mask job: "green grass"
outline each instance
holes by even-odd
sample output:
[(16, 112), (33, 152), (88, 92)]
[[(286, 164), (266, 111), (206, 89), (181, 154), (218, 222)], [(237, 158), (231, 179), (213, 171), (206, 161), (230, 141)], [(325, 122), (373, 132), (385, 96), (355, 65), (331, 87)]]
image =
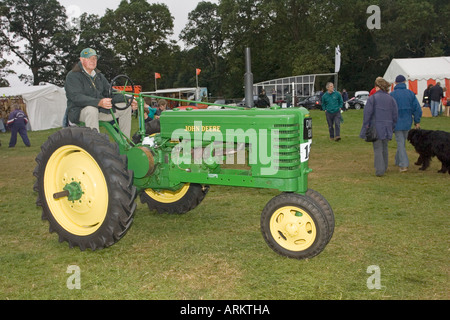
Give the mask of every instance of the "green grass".
[[(321, 254), (310, 260), (299, 261), (281, 257), (267, 247), (259, 230), (260, 213), (267, 202), (280, 192), (273, 190), (213, 186), (202, 204), (190, 213), (183, 215), (162, 215), (150, 211), (139, 202), (133, 226), (123, 239), (110, 248), (94, 252), (68, 248), (67, 243), (58, 243), (57, 235), (48, 233), (48, 222), (40, 220), (41, 208), (35, 205), (37, 194), (32, 190), (35, 179), (32, 174), (41, 145), (54, 130), (28, 133), (33, 146), (27, 149), (20, 140), (14, 149), (7, 149), (9, 134), (0, 134), (3, 145), (0, 149), (0, 299), (259, 299), (280, 300), (327, 299), (440, 299), (449, 299), (449, 200), (450, 176), (436, 173), (441, 163), (435, 158), (427, 172), (418, 171), (413, 164), (417, 157), (411, 145), (407, 146), (411, 164), (409, 172), (401, 175), (394, 166), (395, 140), (389, 143), (390, 165), (387, 174), (379, 179), (374, 173), (372, 145), (358, 138), (362, 120), (362, 110), (345, 112), (341, 141), (337, 143), (328, 140), (324, 113), (312, 111), (314, 135), (310, 166), (314, 170), (309, 177), (310, 188), (317, 190), (330, 202), (336, 216), (336, 226), (333, 238)], [(81, 290), (69, 290), (66, 285), (69, 275), (66, 271), (69, 265), (77, 265), (81, 272)], [(381, 289), (367, 289), (367, 267), (378, 265), (381, 271)], [(422, 120), (422, 128), (450, 130), (450, 118), (442, 117)]]

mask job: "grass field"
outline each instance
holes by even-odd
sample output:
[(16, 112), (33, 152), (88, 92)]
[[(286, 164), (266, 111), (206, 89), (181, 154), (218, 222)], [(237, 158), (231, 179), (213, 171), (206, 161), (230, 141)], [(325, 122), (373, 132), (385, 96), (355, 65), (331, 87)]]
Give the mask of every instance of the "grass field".
[[(374, 300), (405, 299), (449, 299), (449, 249), (450, 175), (437, 174), (441, 162), (434, 158), (430, 168), (424, 173), (413, 165), (417, 157), (411, 145), (407, 146), (411, 164), (409, 172), (400, 174), (394, 164), (396, 141), (389, 144), (390, 164), (387, 174), (380, 178), (374, 175), (372, 145), (358, 138), (362, 120), (362, 111), (352, 110), (344, 113), (341, 142), (329, 142), (324, 115), (321, 111), (312, 111), (314, 134), (310, 166), (314, 170), (309, 177), (309, 187), (320, 192), (330, 202), (335, 214), (336, 226), (333, 238), (323, 252), (313, 259), (301, 261), (280, 257), (265, 244), (259, 229), (260, 213), (267, 202), (279, 193), (275, 190), (253, 189), (213, 186), (204, 201), (194, 210), (184, 215), (162, 215), (150, 211), (139, 202), (133, 226), (123, 239), (110, 248), (94, 252), (68, 248), (67, 243), (59, 243), (57, 235), (48, 233), (48, 223), (41, 220), (41, 208), (35, 205), (37, 194), (33, 191), (35, 159), (41, 145), (54, 130), (28, 133), (33, 147), (27, 149), (20, 140), (14, 149), (8, 149), (9, 134), (0, 134), (0, 173), (0, 299), (205, 299), (248, 300), (363, 299)], [(422, 121), (422, 128), (450, 131), (450, 118), (441, 117)], [(81, 289), (69, 290), (66, 282), (72, 274), (67, 272), (68, 266), (78, 266)], [(381, 285), (378, 289), (367, 285), (373, 275), (379, 275)], [(377, 266), (380, 273), (372, 273), (373, 266)]]

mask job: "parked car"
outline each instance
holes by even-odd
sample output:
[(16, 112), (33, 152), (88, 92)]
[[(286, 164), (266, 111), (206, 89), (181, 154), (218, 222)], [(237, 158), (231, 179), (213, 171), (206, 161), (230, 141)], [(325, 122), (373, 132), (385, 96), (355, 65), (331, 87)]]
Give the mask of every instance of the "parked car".
[(214, 101), (214, 104), (219, 104), (217, 105), (209, 105), (207, 109), (212, 110), (227, 109), (231, 109), (233, 108), (228, 108), (223, 105), (228, 105), (232, 106), (232, 107), (237, 105), (233, 99), (220, 99)]
[(312, 95), (314, 96), (310, 96), (303, 100), (298, 102), (297, 105), (301, 107), (304, 107), (308, 109), (321, 109), (322, 107), (321, 102), (320, 95)]
[(226, 105), (230, 105), (235, 103), (236, 102), (232, 99), (219, 99), (214, 101), (214, 104)]
[(364, 108), (365, 105), (369, 97), (369, 92), (367, 91), (358, 91), (355, 93), (355, 97), (354, 97), (347, 101), (345, 105), (346, 109), (354, 108), (354, 109), (358, 110)]
[[(237, 106), (244, 107), (246, 106), (245, 101), (245, 97), (241, 102), (237, 103)], [(254, 95), (253, 97), (254, 103), (254, 105), (255, 107), (258, 100), (258, 96), (256, 95)]]

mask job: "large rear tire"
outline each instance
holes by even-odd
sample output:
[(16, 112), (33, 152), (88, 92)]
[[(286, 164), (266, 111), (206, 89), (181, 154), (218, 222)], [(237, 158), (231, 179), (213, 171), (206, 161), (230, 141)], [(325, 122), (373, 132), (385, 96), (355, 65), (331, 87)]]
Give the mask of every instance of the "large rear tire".
[(78, 246), (82, 250), (89, 248), (93, 250), (109, 247), (121, 239), (129, 229), (132, 223), (136, 205), (135, 200), (137, 193), (136, 189), (133, 185), (133, 173), (127, 169), (127, 157), (120, 155), (118, 145), (110, 142), (107, 135), (99, 134), (95, 129), (75, 127), (63, 129), (50, 136), (42, 146), (41, 151), (36, 159), (37, 165), (34, 171), (34, 175), (37, 179), (34, 189), (38, 193), (37, 204), (42, 207), (42, 219), (49, 221), (49, 231), (58, 233), (60, 242), (67, 241), (70, 247)]
[(209, 190), (209, 186), (203, 186), (199, 184), (186, 183), (179, 189), (175, 191), (165, 190), (159, 190), (147, 189), (142, 192), (140, 197), (143, 204), (147, 204), (150, 210), (155, 210), (159, 213), (182, 214), (189, 212), (198, 206), (204, 198)]

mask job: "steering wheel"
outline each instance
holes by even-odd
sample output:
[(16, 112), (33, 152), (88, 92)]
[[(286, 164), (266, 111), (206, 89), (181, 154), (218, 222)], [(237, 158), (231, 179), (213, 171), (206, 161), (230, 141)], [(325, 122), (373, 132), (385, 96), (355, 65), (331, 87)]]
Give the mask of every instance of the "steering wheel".
[[(115, 91), (114, 87), (116, 86), (120, 86), (121, 85), (117, 85), (119, 79), (124, 79), (125, 84), (124, 87), (125, 89), (127, 86), (131, 86), (131, 92), (134, 93), (135, 91), (134, 83), (132, 81), (127, 75), (119, 75), (112, 79), (109, 90), (109, 95), (112, 99), (113, 97), (113, 92)], [(130, 94), (132, 95), (129, 97), (124, 95), (125, 100), (126, 104), (125, 107), (118, 107), (113, 101), (112, 103), (113, 107), (119, 110), (124, 110), (130, 107), (134, 99), (134, 94)]]

